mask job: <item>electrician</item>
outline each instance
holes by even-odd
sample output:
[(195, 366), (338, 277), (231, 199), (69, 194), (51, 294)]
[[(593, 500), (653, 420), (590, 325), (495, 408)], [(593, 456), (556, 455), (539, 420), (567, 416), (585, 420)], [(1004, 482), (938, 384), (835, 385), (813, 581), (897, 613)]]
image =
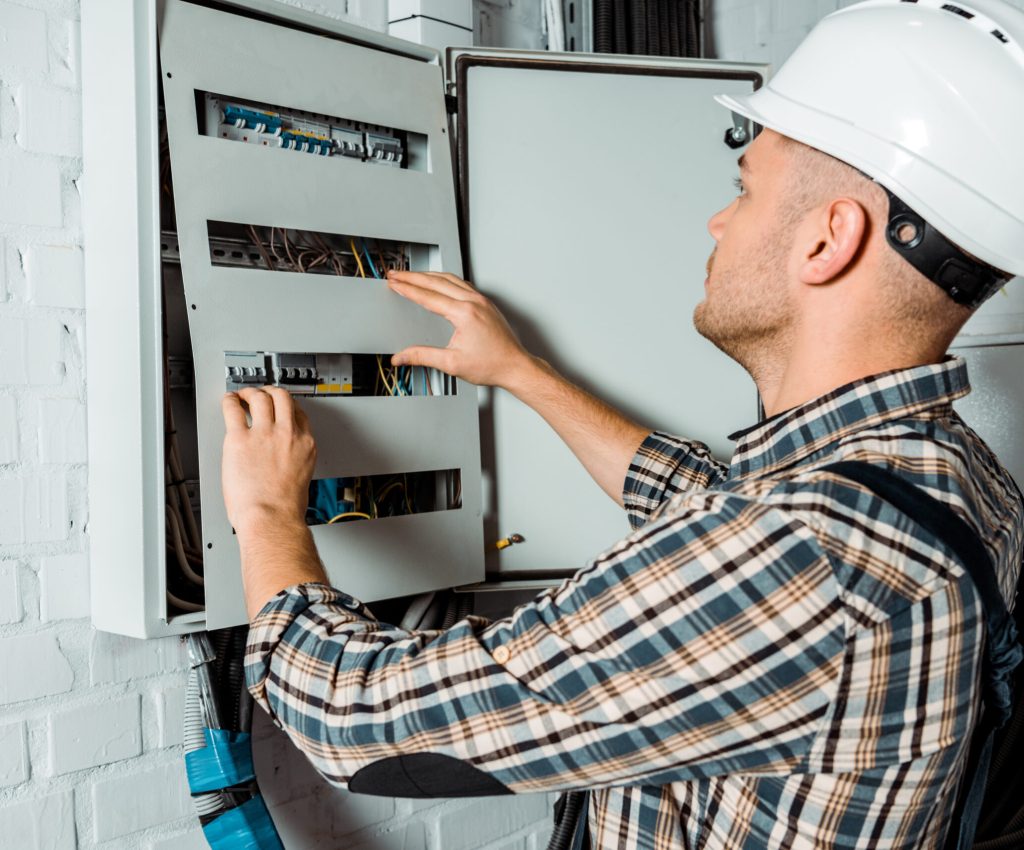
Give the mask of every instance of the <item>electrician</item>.
[[(251, 628), (246, 659), (247, 684), (258, 702), (329, 781), (354, 791), (402, 796), (450, 796), (592, 789), (587, 820), (594, 848), (935, 848), (943, 842), (975, 719), (983, 624), (978, 596), (953, 552), (871, 492), (820, 468), (839, 459), (859, 459), (897, 472), (955, 509), (985, 544), (1008, 605), (1021, 557), (1024, 507), (1008, 474), (951, 405), (970, 391), (964, 361), (945, 351), (974, 309), (1024, 267), (1024, 116), (1024, 14), (999, 1), (873, 0), (828, 15), (766, 86), (748, 97), (719, 97), (723, 105), (765, 127), (740, 160), (740, 195), (708, 223), (716, 244), (694, 321), (698, 331), (750, 371), (767, 417), (739, 434), (730, 465), (717, 462), (700, 443), (643, 428), (577, 388), (523, 350), (495, 307), (466, 282), (446, 274), (393, 273), (387, 282), (396, 293), (448, 319), (455, 330), (447, 349), (415, 347), (394, 355), (393, 364), (437, 367), (475, 384), (501, 387), (535, 409), (561, 435), (600, 486), (624, 507), (635, 531), (567, 580), (494, 623), (471, 615), (448, 630), (404, 631), (376, 620), (366, 605), (328, 584), (303, 516), (316, 448), (304, 414), (281, 388), (248, 389), (225, 397), (224, 496), (239, 541)], [(637, 303), (634, 336), (644, 336), (643, 312), (662, 305)]]

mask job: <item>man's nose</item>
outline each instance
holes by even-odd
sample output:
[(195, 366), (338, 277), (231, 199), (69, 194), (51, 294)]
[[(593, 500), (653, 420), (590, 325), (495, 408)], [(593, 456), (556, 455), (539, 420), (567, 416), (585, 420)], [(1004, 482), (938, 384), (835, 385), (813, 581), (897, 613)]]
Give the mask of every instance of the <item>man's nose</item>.
[(707, 226), (710, 233), (716, 242), (720, 240), (734, 211), (737, 201), (735, 200), (718, 212), (710, 219)]

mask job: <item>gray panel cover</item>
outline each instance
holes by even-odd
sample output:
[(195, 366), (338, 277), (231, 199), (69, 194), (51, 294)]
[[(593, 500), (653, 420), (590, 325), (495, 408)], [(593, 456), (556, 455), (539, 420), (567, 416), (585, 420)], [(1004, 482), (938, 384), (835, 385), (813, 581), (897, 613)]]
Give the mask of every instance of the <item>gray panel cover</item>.
[[(464, 169), (468, 172), (468, 247), (473, 282), (499, 302), (529, 348), (578, 382), (648, 425), (703, 440), (724, 460), (732, 454), (726, 434), (757, 421), (756, 391), (747, 374), (694, 331), (690, 316), (703, 295), (704, 265), (714, 245), (705, 228), (709, 216), (731, 201), (738, 153), (722, 143), (732, 117), (712, 100), (712, 94), (750, 92), (761, 66), (686, 61), (600, 58), (605, 67), (595, 72), (564, 66), (469, 67), (459, 80), (466, 121)], [(576, 568), (629, 531), (623, 511), (595, 486), (575, 458), (540, 418), (505, 393), (492, 392), (482, 411), (485, 463), (497, 471), (487, 498), (487, 537), (522, 533), (527, 542), (497, 553), (489, 547), (490, 569), (515, 570)]]
[[(224, 351), (341, 352), (387, 353), (413, 343), (445, 345), (451, 326), (390, 293), (382, 283), (370, 280), (211, 267), (206, 232), (206, 220), (232, 221), (426, 243), (439, 246), (439, 268), (459, 274), (461, 266), (441, 72), (437, 65), (184, 3), (169, 0), (161, 28), (161, 56), (182, 267), (190, 313), (199, 415), (199, 440), (208, 627), (217, 628), (245, 622), (237, 546), (225, 514), (220, 485)], [(461, 468), (463, 509), (312, 529), (332, 582), (367, 601), (482, 579), (480, 459), (475, 388), (462, 382), (456, 397), (395, 399), (333, 397), (302, 400), (318, 439), (317, 477)], [(339, 116), (427, 135), (431, 170), (416, 172), (259, 147), (199, 135), (194, 94), (202, 91)]]

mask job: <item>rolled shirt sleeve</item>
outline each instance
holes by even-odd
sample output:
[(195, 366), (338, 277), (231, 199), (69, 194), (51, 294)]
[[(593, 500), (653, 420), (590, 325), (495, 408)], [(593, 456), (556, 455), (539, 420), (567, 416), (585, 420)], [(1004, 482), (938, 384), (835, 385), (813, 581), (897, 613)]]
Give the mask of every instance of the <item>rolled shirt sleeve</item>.
[[(794, 773), (804, 760), (836, 689), (845, 639), (845, 623), (831, 564), (812, 533), (784, 510), (725, 492), (689, 493), (670, 516), (656, 519), (564, 582), (494, 623), (471, 615), (448, 630), (408, 631), (377, 623), (359, 601), (323, 584), (302, 584), (282, 591), (253, 619), (247, 647), (246, 676), (251, 694), (330, 782), (343, 785), (378, 761), (427, 754), (459, 762), (510, 793), (662, 783), (739, 771)], [(662, 489), (688, 476), (678, 463)]]
[(640, 446), (629, 467), (624, 484), (623, 499), (631, 526), (636, 529), (644, 525), (655, 511), (674, 496), (690, 490), (708, 488), (725, 479), (729, 467), (714, 459), (707, 445), (701, 442), (673, 436), (656, 430), (649, 435)]

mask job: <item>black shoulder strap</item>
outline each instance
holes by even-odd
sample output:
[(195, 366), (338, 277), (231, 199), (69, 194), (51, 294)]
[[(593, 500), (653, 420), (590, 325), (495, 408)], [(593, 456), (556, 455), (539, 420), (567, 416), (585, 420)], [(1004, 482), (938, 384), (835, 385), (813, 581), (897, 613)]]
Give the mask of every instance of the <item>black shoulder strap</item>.
[(982, 542), (966, 522), (950, 508), (902, 477), (886, 468), (859, 461), (840, 461), (821, 468), (859, 483), (896, 508), (954, 551), (965, 568), (981, 598), (986, 623), (986, 644), (983, 659), (983, 714), (973, 733), (966, 767), (946, 842), (947, 850), (969, 850), (973, 845), (997, 729), (1004, 725), (1012, 711), (1011, 677), (1021, 657), (1021, 648), (1015, 625), (1000, 592), (993, 564)]
[(1011, 618), (997, 582), (994, 566), (985, 547), (974, 531), (954, 510), (889, 469), (859, 461), (840, 461), (821, 468), (858, 482), (895, 507), (954, 551), (970, 576), (982, 600), (987, 622), (998, 628)]

